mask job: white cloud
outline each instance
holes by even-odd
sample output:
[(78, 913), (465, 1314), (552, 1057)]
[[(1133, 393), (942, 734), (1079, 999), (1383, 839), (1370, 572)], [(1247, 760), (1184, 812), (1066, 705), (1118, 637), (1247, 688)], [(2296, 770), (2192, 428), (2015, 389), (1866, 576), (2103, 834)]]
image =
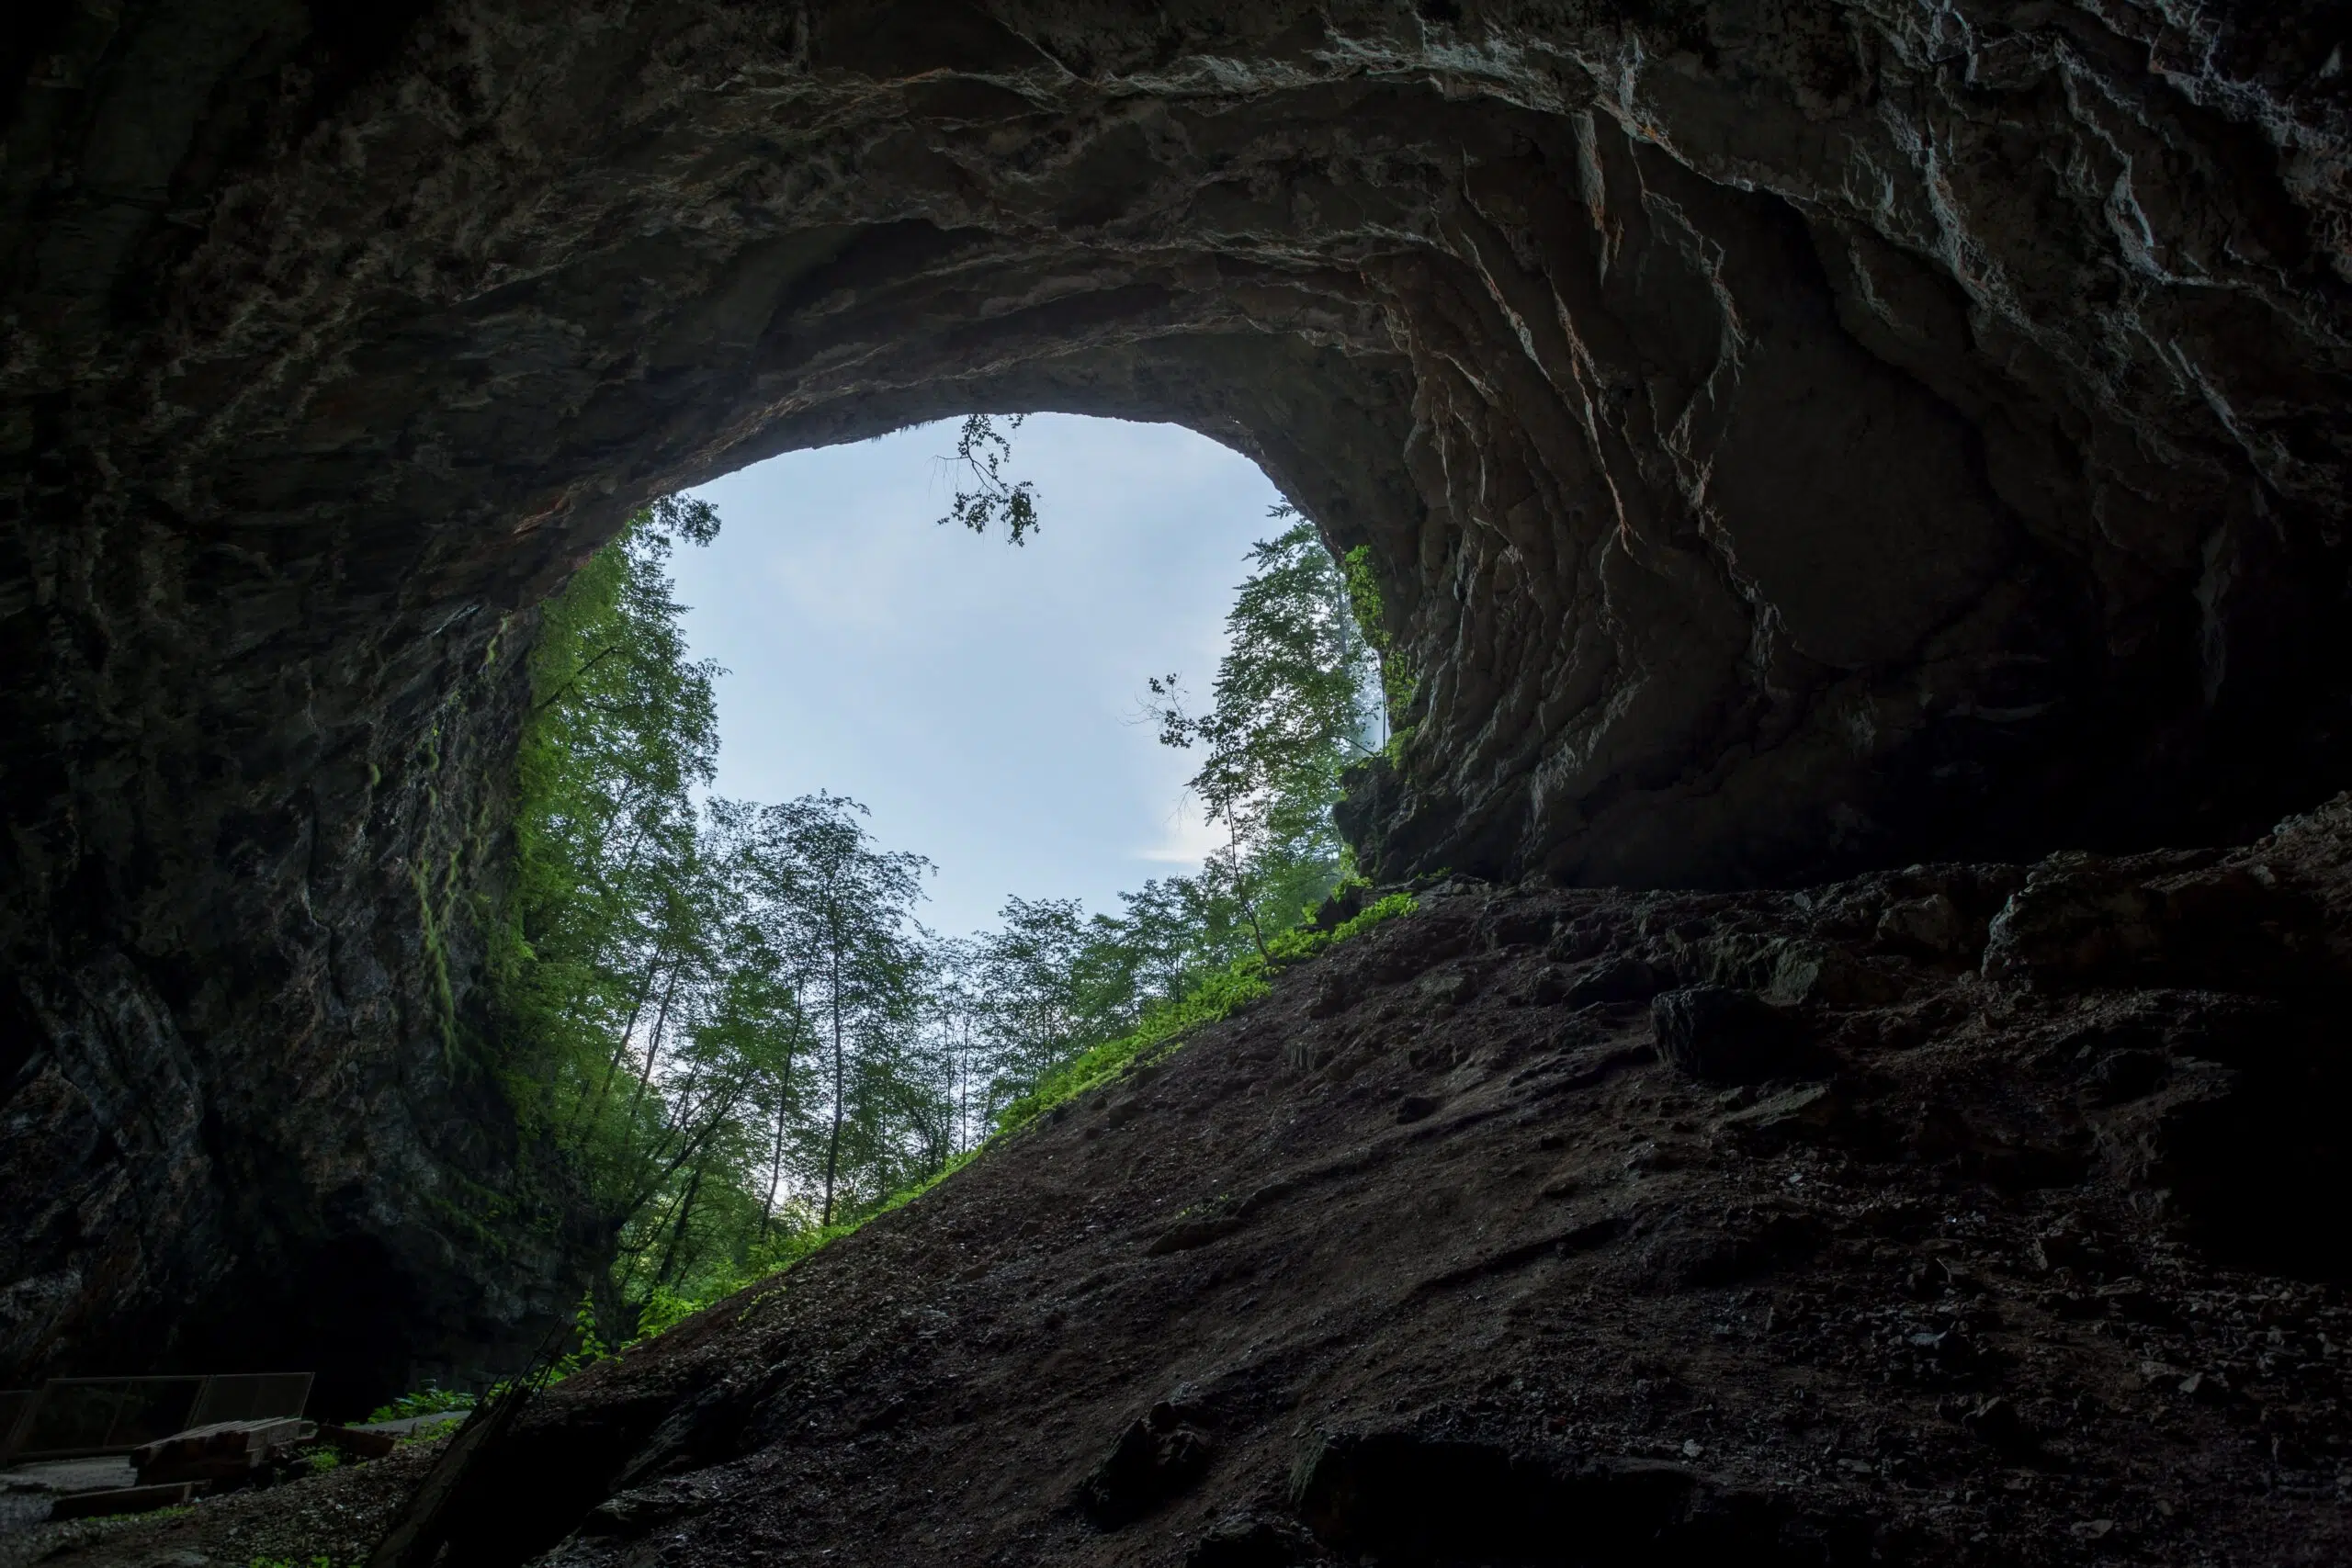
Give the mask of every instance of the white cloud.
[(1189, 801), (1170, 817), (1166, 832), (1159, 843), (1134, 852), (1133, 858), (1156, 864), (1175, 865), (1196, 869), (1211, 852), (1224, 844), (1223, 829), (1206, 821)]

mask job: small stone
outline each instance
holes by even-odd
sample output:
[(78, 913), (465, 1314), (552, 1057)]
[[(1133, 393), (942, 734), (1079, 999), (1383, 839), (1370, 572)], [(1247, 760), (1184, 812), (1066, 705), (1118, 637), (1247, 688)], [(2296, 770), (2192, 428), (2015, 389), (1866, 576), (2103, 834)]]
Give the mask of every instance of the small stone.
[(2006, 1397), (1995, 1397), (1984, 1401), (1960, 1417), (1961, 1425), (1980, 1439), (1996, 1449), (2015, 1453), (2035, 1447), (2035, 1435), (2023, 1420), (2014, 1403)]
[(1420, 993), (1432, 1004), (1442, 1007), (1459, 1007), (1473, 998), (1476, 989), (1476, 976), (1466, 970), (1453, 969), (1441, 972), (1424, 980), (1419, 987)]
[(2177, 1386), (2177, 1393), (2185, 1397), (2208, 1403), (2216, 1403), (2224, 1399), (2231, 1390), (2226, 1376), (2217, 1371), (2200, 1371), (2189, 1374), (2181, 1380)]

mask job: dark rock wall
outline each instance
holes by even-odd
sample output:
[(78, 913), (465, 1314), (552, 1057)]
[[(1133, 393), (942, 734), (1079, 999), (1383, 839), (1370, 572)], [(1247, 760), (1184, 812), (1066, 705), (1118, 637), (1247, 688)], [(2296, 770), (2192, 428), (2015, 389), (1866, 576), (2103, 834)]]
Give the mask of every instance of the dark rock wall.
[(1363, 780), (1350, 818), (1374, 864), (1659, 885), (1796, 880), (1869, 863), (2225, 835), (2334, 788), (2342, 754), (2347, 86), (2335, 8), (1958, 4), (1408, 5), (532, 5), (511, 0), (347, 9), (251, 0), (20, 6), (6, 24), (0, 243), (0, 951), (13, 974), (6, 1188), (45, 1216), (4, 1245), (0, 1326), (17, 1367), (130, 1353), (123, 1325), (367, 1267), (425, 1299), (434, 1343), (474, 1342), (532, 1315), (498, 1280), (558, 1279), (560, 1247), (518, 1260), (454, 1193), (516, 1189), (532, 1160), (444, 1038), (446, 1014), (479, 1006), (460, 941), (445, 1007), (413, 883), (430, 866), (461, 904), (494, 896), (497, 765), (513, 727), (481, 669), (492, 639), (644, 497), (767, 455), (974, 408), (1047, 408), (1183, 421), (1255, 456), (1340, 547), (1373, 547), (1414, 695), (1396, 761)]
[[(321, 1408), (343, 1416), (403, 1386), (502, 1371), (520, 1339), (568, 1313), (596, 1241), (560, 1170), (519, 1137), (503, 1099), (481, 983), (486, 932), (503, 874), (511, 750), (520, 715), (519, 631), (485, 619), (406, 650), (399, 685), (359, 694), (306, 682), (268, 721), (225, 703), (177, 716), (161, 670), (147, 689), (108, 692), (150, 740), (136, 767), (53, 830), (83, 856), (75, 880), (56, 889), (53, 927), (25, 931), (7, 1010), (6, 1132), (0, 1163), (10, 1223), (0, 1234), (0, 1348), (9, 1378), (130, 1370), (319, 1369)], [(153, 821), (196, 821), (219, 858), (208, 863), (156, 841)], [(198, 735), (236, 753), (239, 767), (189, 763)], [(88, 845), (128, 844), (127, 864), (90, 869)], [(280, 795), (279, 770), (300, 770), (300, 788)]]

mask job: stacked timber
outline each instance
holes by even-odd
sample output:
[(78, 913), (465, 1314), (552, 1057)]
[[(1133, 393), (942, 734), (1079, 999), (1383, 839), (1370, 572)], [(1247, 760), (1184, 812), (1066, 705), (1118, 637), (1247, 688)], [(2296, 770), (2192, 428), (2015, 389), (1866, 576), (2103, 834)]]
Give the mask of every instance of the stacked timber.
[(142, 1446), (131, 1455), (142, 1486), (186, 1482), (235, 1484), (250, 1478), (283, 1452), (314, 1438), (316, 1427), (294, 1417), (222, 1422), (195, 1427)]

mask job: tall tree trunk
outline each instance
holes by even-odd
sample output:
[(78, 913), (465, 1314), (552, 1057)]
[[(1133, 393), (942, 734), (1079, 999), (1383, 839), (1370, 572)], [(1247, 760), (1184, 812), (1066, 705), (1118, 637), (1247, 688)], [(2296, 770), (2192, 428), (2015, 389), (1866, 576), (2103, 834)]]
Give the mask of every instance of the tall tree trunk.
[(1233, 860), (1236, 892), (1261, 961), (1271, 964), (1271, 957), (1250, 887), (1250, 880), (1242, 870), (1243, 863), (1238, 846), (1238, 827), (1232, 807), (1228, 806), (1227, 812), (1228, 824), (1229, 846)]
[(596, 1094), (575, 1118), (572, 1132), (576, 1134), (601, 1111), (626, 1052), (628, 1039), (659, 976), (667, 948), (658, 944), (637, 992), (628, 1024), (618, 1036)]
[(632, 1122), (646, 1094), (666, 1029), (666, 1023), (674, 997), (678, 977), (685, 965), (683, 956), (671, 970), (630, 1107), (630, 1117)]
[(958, 1086), (957, 1124), (955, 1153), (959, 1156), (965, 1151), (966, 1141), (969, 1134), (969, 1101), (970, 1068), (968, 1035), (963, 1042), (954, 1047)]
[(782, 1153), (790, 1099), (790, 1077), (793, 1061), (793, 1051), (787, 1047), (782, 1072), (778, 1080), (776, 1114), (772, 1151), (771, 1180), (766, 1193), (758, 1242), (763, 1246), (772, 1227), (774, 1208), (780, 1183)]
[(661, 1289), (671, 1280), (688, 1224), (703, 1181), (707, 1162), (698, 1160), (694, 1167), (685, 1193), (681, 1202), (662, 1262), (652, 1282), (654, 1289)]
[(840, 1151), (845, 1110), (845, 1069), (843, 1038), (843, 1010), (841, 987), (841, 938), (838, 911), (828, 909), (831, 966), (830, 996), (831, 1018), (833, 1072), (833, 1106), (828, 1150), (820, 1228), (832, 1223)]

